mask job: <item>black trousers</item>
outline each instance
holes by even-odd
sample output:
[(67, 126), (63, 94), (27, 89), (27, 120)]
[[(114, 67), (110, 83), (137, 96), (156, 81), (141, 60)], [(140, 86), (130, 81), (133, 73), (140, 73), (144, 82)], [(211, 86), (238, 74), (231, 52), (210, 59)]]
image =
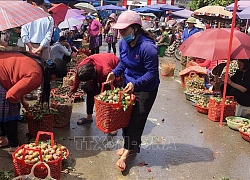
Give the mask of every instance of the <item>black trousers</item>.
[(95, 47), (97, 48), (91, 49), (91, 53), (92, 55), (95, 54), (99, 54), (99, 47)]
[(250, 95), (249, 95), (238, 90), (234, 88), (232, 88), (229, 93), (229, 96), (234, 96), (235, 99), (238, 103), (239, 104), (243, 106), (250, 106)]
[(12, 147), (17, 147), (19, 145), (18, 132), (18, 122), (17, 120), (13, 120), (13, 121), (4, 122), (0, 122), (0, 136), (7, 136), (9, 142), (9, 146)]
[(124, 148), (130, 150), (134, 150), (139, 153), (140, 152), (141, 138), (149, 113), (154, 103), (158, 90), (158, 86), (155, 90), (148, 92), (136, 92), (134, 93), (136, 97), (135, 103), (130, 121), (129, 126), (123, 129), (124, 144)]
[(100, 94), (101, 88), (102, 87), (100, 87), (96, 84), (90, 82), (89, 84), (87, 81), (83, 87), (84, 92), (85, 91), (87, 95), (86, 100), (86, 108), (87, 114), (93, 114), (94, 102), (94, 96)]

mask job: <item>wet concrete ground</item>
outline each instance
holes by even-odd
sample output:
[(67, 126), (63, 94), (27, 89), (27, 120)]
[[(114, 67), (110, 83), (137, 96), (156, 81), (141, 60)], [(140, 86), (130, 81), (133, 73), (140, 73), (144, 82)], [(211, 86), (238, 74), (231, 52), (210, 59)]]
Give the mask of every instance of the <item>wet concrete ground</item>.
[[(68, 174), (62, 173), (61, 178), (63, 180), (79, 179), (94, 180), (147, 180), (151, 179), (156, 180), (209, 180), (218, 179), (223, 177), (227, 177), (231, 180), (250, 180), (250, 144), (242, 139), (239, 132), (229, 129), (226, 125), (221, 127), (215, 122), (208, 120), (207, 116), (197, 112), (190, 102), (186, 100), (178, 78), (166, 77), (161, 76), (161, 82), (155, 103), (149, 115), (148, 120), (143, 135), (143, 142), (141, 152), (135, 156), (130, 156), (127, 162), (127, 169), (123, 174), (116, 169), (115, 164), (118, 159), (114, 151), (122, 146), (121, 129), (116, 137), (109, 137), (96, 128), (95, 123), (80, 126), (76, 124), (77, 119), (85, 115), (85, 102), (74, 103), (74, 106), (70, 125), (64, 128), (54, 128), (55, 140), (69, 148), (71, 154), (64, 164), (65, 167), (71, 167), (75, 169)], [(0, 149), (0, 171), (13, 169), (12, 161), (5, 149)], [(28, 132), (26, 123), (20, 123), (19, 130), (22, 143), (27, 143), (29, 139), (24, 135)], [(177, 62), (177, 68), (179, 68), (179, 62)], [(201, 129), (204, 133), (199, 133)], [(141, 166), (144, 163), (148, 165)]]

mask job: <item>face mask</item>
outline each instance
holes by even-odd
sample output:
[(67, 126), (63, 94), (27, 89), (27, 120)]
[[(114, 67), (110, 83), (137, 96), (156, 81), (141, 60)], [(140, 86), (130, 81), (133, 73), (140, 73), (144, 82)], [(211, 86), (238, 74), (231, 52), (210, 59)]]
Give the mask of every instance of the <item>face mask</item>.
[(133, 34), (132, 36), (132, 32), (130, 35), (126, 36), (123, 37), (124, 40), (128, 43), (134, 40), (135, 36)]

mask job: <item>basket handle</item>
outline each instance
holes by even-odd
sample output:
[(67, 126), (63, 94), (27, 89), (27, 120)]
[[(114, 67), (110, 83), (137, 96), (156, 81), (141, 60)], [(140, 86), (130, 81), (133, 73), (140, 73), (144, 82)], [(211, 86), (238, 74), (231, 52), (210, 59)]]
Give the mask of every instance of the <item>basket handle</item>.
[(231, 99), (232, 99), (233, 103), (234, 101), (234, 96), (226, 96), (226, 100)]
[[(114, 86), (109, 84), (105, 82), (103, 84), (102, 82), (101, 92), (102, 92), (108, 89), (114, 90)], [(106, 87), (109, 86), (109, 88)]]
[(24, 162), (25, 154), (26, 156), (26, 151), (30, 150), (31, 151), (37, 151), (39, 153), (40, 161), (43, 162), (44, 160), (42, 156), (42, 154), (41, 149), (37, 149), (27, 148), (24, 147), (23, 154), (21, 161)]
[(34, 171), (36, 167), (37, 166), (42, 164), (47, 168), (48, 172), (48, 174), (46, 178), (45, 179), (47, 178), (52, 180), (56, 180), (55, 179), (51, 177), (51, 170), (47, 163), (43, 162), (37, 162), (37, 163), (33, 165), (30, 173), (28, 176), (30, 177), (28, 178), (35, 178)]
[[(118, 103), (118, 107), (122, 107), (121, 103), (122, 99), (122, 95), (126, 92), (124, 90), (123, 91), (119, 91), (119, 96), (118, 101), (117, 105)], [(133, 103), (135, 99), (135, 95), (134, 94), (130, 94), (130, 101), (129, 105), (133, 105), (131, 104)]]
[(49, 135), (51, 139), (50, 138), (51, 142), (51, 146), (54, 146), (54, 134), (51, 132), (38, 131), (35, 142), (36, 145), (38, 145), (38, 140), (39, 142), (40, 135)]

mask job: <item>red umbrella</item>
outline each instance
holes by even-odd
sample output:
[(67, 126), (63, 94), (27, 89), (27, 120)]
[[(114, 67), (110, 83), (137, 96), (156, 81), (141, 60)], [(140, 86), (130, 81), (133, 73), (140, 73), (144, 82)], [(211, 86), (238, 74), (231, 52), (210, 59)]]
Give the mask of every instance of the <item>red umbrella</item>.
[(0, 31), (1, 31), (12, 28), (21, 26), (21, 25), (34, 21), (34, 20), (48, 16), (49, 16), (49, 14), (42, 10), (24, 1), (1, 1), (0, 6)]
[[(208, 29), (204, 31), (196, 33), (191, 36), (185, 41), (182, 44), (179, 49), (182, 53), (182, 55), (187, 56), (195, 57), (212, 60), (227, 59), (228, 47), (230, 36), (231, 29), (223, 28), (219, 29)], [(235, 30), (233, 35), (232, 44), (231, 59), (245, 59), (250, 58), (250, 37), (246, 34), (239, 31)]]
[(53, 8), (48, 9), (49, 12), (52, 12), (52, 16), (55, 22), (58, 24), (66, 19), (70, 19), (69, 18), (78, 16), (82, 14), (83, 12), (82, 10), (76, 9), (69, 9), (69, 7), (62, 3), (58, 4), (57, 4), (52, 7)]
[(69, 8), (69, 7), (62, 3), (58, 4), (57, 4), (52, 7), (47, 11), (52, 12), (52, 16), (54, 20), (54, 22), (59, 23), (65, 20), (65, 17), (67, 12)]

